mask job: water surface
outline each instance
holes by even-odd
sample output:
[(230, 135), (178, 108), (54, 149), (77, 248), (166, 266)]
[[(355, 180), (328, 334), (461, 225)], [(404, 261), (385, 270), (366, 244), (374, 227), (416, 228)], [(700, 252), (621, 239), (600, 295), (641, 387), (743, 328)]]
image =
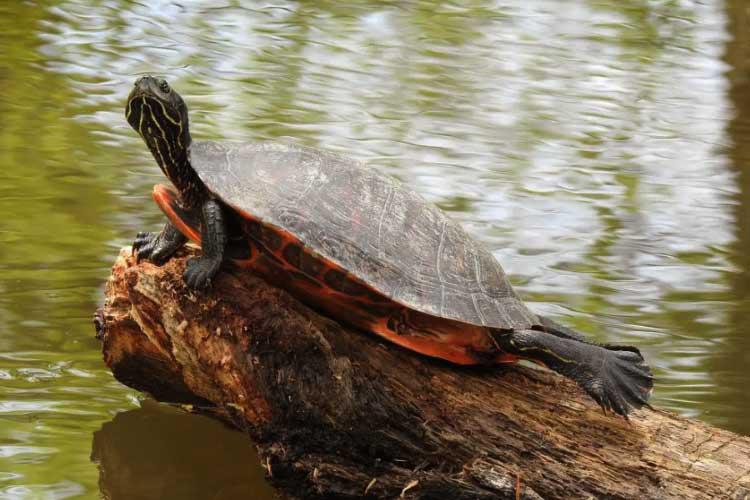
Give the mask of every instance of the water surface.
[(741, 0), (698, 3), (637, 0), (574, 0), (561, 5), (558, 0), (441, 2), (273, 2), (250, 8), (253, 2), (196, 2), (66, 1), (0, 3), (0, 499), (51, 498), (209, 498), (269, 498), (262, 471), (239, 435), (213, 423), (156, 405), (141, 406), (139, 394), (115, 382), (103, 364), (90, 321), (116, 253), (140, 230), (157, 228), (162, 217), (150, 199), (150, 185), (163, 179), (154, 161), (123, 118), (125, 98), (137, 76), (148, 73), (165, 74), (190, 105), (193, 136), (201, 139), (286, 140), (347, 153), (402, 179), (457, 218), (495, 253), (532, 307), (603, 341), (638, 345), (658, 375), (654, 404), (749, 435), (750, 277), (750, 14)]

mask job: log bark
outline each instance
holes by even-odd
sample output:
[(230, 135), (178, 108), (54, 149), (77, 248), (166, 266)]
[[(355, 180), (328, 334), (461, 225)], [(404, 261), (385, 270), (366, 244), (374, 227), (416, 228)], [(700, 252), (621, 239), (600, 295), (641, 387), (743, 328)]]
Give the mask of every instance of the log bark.
[(106, 288), (106, 303), (96, 318), (106, 362), (118, 380), (159, 400), (188, 404), (193, 410), (211, 414), (246, 432), (257, 447), (271, 483), (289, 498), (540, 499), (564, 498), (671, 499), (704, 498), (750, 499), (750, 439), (660, 410), (640, 410), (628, 420), (605, 414), (574, 384), (550, 372), (522, 366), (503, 368), (459, 367), (411, 353), (368, 334), (347, 328), (317, 313), (246, 271), (222, 271), (209, 292), (192, 293), (181, 282), (188, 249), (162, 267), (134, 262), (128, 249), (122, 250)]

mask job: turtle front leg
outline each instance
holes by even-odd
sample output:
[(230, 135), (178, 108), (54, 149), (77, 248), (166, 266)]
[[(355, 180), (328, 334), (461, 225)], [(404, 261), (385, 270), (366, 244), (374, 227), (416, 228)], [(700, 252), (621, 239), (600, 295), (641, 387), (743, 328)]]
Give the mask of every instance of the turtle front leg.
[(215, 200), (211, 199), (204, 203), (201, 210), (202, 223), (201, 228), (201, 241), (202, 257), (190, 258), (183, 276), (184, 281), (191, 289), (202, 289), (209, 286), (213, 277), (217, 274), (222, 263), (227, 242), (227, 232), (221, 205)]
[(626, 418), (631, 411), (648, 405), (648, 401), (653, 385), (652, 373), (637, 348), (626, 346), (599, 345), (582, 341), (570, 335), (555, 335), (539, 330), (496, 331), (493, 337), (503, 351), (530, 360), (539, 362), (551, 369), (577, 382), (605, 411), (610, 410)]
[(137, 262), (145, 259), (150, 261), (157, 265), (162, 265), (182, 246), (186, 243), (187, 239), (176, 227), (168, 221), (160, 233), (148, 232), (141, 232), (137, 234), (132, 246), (132, 250)]

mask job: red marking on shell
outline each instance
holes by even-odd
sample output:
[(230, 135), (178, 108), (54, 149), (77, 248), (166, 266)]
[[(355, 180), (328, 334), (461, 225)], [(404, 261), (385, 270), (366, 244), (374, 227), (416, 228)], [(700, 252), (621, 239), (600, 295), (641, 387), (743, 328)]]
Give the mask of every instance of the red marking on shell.
[[(296, 236), (288, 232), (265, 224), (247, 212), (237, 211), (250, 224), (263, 226), (261, 231), (252, 232), (256, 237), (273, 233), (273, 237), (279, 239), (281, 244), (266, 245), (266, 251), (271, 253), (275, 258), (270, 257), (262, 251), (252, 251), (250, 260), (234, 260), (235, 264), (242, 268), (250, 269), (276, 285), (286, 289), (300, 298), (321, 308), (333, 317), (374, 333), (398, 345), (421, 354), (446, 360), (461, 365), (473, 365), (482, 362), (474, 353), (494, 351), (486, 328), (432, 316), (405, 308), (396, 302), (386, 301), (376, 304), (369, 296), (360, 294), (356, 297), (336, 290), (325, 282), (325, 274), (332, 271), (343, 274), (343, 279), (363, 290), (369, 290), (371, 297), (383, 297), (378, 291), (336, 264), (322, 259), (304, 247)], [(184, 234), (195, 243), (200, 244), (200, 231), (181, 218), (173, 206), (178, 201), (173, 190), (165, 185), (155, 185), (153, 192), (153, 198), (172, 223)], [(302, 259), (315, 260), (317, 265), (308, 267), (319, 268), (319, 273), (314, 277), (289, 263), (284, 251), (290, 245), (299, 246)], [(400, 335), (388, 327), (388, 320), (395, 315), (411, 316), (411, 324)], [(494, 361), (498, 363), (513, 363), (519, 359), (515, 356), (499, 352)], [(304, 273), (309, 279), (302, 280), (294, 274)], [(367, 303), (377, 306), (368, 311)]]
[(160, 208), (181, 233), (195, 243), (199, 245), (201, 240), (200, 231), (188, 225), (182, 218), (178, 216), (172, 205), (177, 203), (177, 199), (173, 190), (166, 185), (158, 184), (153, 187), (152, 197)]

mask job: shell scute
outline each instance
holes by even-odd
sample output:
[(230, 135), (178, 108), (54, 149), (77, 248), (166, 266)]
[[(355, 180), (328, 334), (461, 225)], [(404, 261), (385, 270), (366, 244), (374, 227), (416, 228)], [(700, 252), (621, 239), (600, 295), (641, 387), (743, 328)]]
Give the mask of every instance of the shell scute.
[[(428, 203), (417, 193), (392, 178), (349, 158), (336, 154), (299, 146), (273, 143), (234, 144), (230, 143), (199, 142), (192, 145), (191, 162), (204, 183), (220, 199), (245, 217), (257, 219), (273, 233), (294, 235), (302, 245), (299, 252), (284, 241), (284, 260), (307, 275), (319, 278), (323, 271), (325, 285), (348, 294), (378, 295), (421, 313), (474, 325), (502, 328), (528, 328), (539, 322), (517, 297), (500, 266), (488, 250), (465, 232), (463, 228), (435, 206)], [(320, 269), (322, 262), (345, 271), (341, 276)], [(271, 248), (276, 240), (269, 233), (262, 238)]]

